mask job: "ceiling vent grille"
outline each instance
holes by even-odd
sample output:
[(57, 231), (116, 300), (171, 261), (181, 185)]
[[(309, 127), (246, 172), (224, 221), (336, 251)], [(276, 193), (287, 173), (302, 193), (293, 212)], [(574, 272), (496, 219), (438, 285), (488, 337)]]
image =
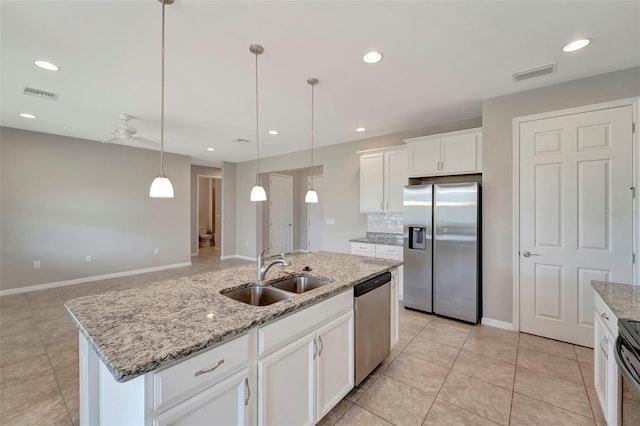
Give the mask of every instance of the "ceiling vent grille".
[(553, 73), (556, 69), (557, 63), (553, 63), (538, 67), (513, 73), (513, 81), (520, 81)]
[(23, 92), (25, 95), (34, 96), (43, 99), (45, 99), (53, 101), (57, 100), (57, 99), (59, 95), (56, 93), (46, 91), (29, 87), (25, 87)]
[(234, 139), (233, 142), (242, 144), (246, 144), (250, 143), (250, 140), (245, 139), (241, 138), (236, 138), (238, 139)]

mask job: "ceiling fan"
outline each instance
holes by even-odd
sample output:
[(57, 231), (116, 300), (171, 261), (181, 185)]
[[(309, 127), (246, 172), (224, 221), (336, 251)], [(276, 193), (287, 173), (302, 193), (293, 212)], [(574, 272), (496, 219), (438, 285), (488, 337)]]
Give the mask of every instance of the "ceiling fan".
[(108, 133), (114, 136), (101, 142), (106, 143), (117, 143), (122, 140), (127, 140), (140, 143), (148, 146), (159, 147), (160, 144), (141, 137), (138, 133), (137, 129), (128, 123), (133, 117), (123, 113), (118, 115), (122, 121), (122, 123), (117, 129), (113, 129)]

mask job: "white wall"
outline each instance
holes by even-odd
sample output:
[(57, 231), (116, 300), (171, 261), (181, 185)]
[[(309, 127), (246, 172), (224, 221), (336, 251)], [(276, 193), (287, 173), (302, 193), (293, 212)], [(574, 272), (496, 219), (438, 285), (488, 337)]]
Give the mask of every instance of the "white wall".
[[(482, 126), (481, 119), (477, 118), (388, 135), (318, 148), (315, 152), (315, 163), (323, 166), (324, 216), (325, 222), (323, 226), (324, 250), (345, 253), (350, 251), (349, 238), (361, 236), (366, 234), (367, 216), (359, 212), (359, 155), (356, 151), (403, 144), (403, 139)], [(252, 257), (256, 256), (257, 225), (256, 204), (249, 201), (250, 190), (255, 181), (255, 161), (237, 163), (235, 188), (237, 192), (236, 209), (236, 245), (238, 254)], [(266, 173), (274, 171), (308, 167), (309, 163), (309, 150), (267, 158), (260, 160), (261, 172)], [(329, 219), (334, 219), (335, 225), (329, 225), (325, 223)]]
[[(189, 219), (190, 199), (189, 180), (190, 158), (182, 155), (166, 154), (164, 168), (174, 187), (175, 199), (151, 199), (148, 195), (150, 184), (159, 171), (159, 152), (3, 127), (0, 131), (1, 172), (1, 285), (3, 290), (185, 262), (190, 262), (189, 238)], [(41, 261), (41, 269), (33, 269), (33, 260)], [(92, 256), (92, 263), (85, 262), (86, 256)], [(159, 248), (159, 255), (153, 255), (154, 248)]]
[(513, 295), (513, 270), (512, 266), (513, 252), (512, 242), (513, 234), (512, 192), (513, 148), (513, 118), (526, 115), (569, 108), (614, 100), (640, 96), (640, 67), (628, 69), (609, 73), (483, 101), (483, 269), (483, 308), (485, 317), (512, 323)]

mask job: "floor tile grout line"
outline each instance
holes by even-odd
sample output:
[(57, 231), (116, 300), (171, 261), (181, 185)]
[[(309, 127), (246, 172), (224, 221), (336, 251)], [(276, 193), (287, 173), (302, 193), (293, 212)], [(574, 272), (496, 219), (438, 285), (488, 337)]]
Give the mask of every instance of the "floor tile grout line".
[[(589, 393), (585, 379), (585, 378), (579, 363), (579, 367), (581, 375), (583, 382), (583, 386), (585, 387), (585, 391), (587, 396), (587, 400), (591, 409), (593, 419), (596, 424), (597, 422), (596, 412), (593, 406), (593, 404), (590, 397), (589, 398)], [(597, 400), (596, 403), (600, 403)]]
[(520, 392), (515, 392), (514, 390), (514, 395), (517, 394), (524, 397), (546, 404), (559, 409), (570, 413), (576, 415), (592, 420), (595, 422), (595, 419), (571, 410), (564, 407), (561, 407), (548, 401), (543, 400)]
[(73, 420), (68, 404), (64, 398), (60, 384), (57, 375), (55, 374), (55, 370), (52, 363), (48, 352), (43, 340), (42, 336), (39, 336), (42, 345), (43, 345), (47, 359), (51, 368), (51, 372), (53, 375), (56, 382), (56, 386), (58, 390), (58, 393), (65, 407), (70, 424), (72, 426), (74, 425)]

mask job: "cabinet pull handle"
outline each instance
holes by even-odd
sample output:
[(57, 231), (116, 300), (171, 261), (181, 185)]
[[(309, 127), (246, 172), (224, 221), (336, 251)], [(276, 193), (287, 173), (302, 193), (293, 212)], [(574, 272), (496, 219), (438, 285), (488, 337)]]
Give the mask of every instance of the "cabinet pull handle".
[(198, 371), (194, 373), (194, 377), (211, 372), (218, 368), (218, 367), (224, 363), (224, 359), (222, 359), (218, 361), (218, 362), (215, 366), (209, 369), (203, 369)]
[(245, 383), (246, 395), (244, 405), (247, 406), (248, 406), (249, 401), (250, 397), (251, 394), (249, 385), (248, 378), (245, 378)]
[(318, 347), (317, 342), (315, 337), (313, 340), (314, 348), (314, 352), (313, 356), (314, 360), (316, 359), (318, 351)]
[(318, 356), (321, 356), (324, 348), (324, 345), (322, 341), (321, 336), (319, 336), (318, 339), (319, 339), (320, 347), (319, 351)]
[(600, 344), (600, 347), (605, 357), (605, 359), (608, 359), (608, 353), (606, 347), (606, 346), (608, 342), (608, 338), (606, 335), (602, 340)]
[(383, 202), (381, 202), (380, 205), (380, 209), (383, 210)]
[(608, 321), (609, 319), (608, 315), (606, 313), (603, 313), (599, 315), (604, 319)]

